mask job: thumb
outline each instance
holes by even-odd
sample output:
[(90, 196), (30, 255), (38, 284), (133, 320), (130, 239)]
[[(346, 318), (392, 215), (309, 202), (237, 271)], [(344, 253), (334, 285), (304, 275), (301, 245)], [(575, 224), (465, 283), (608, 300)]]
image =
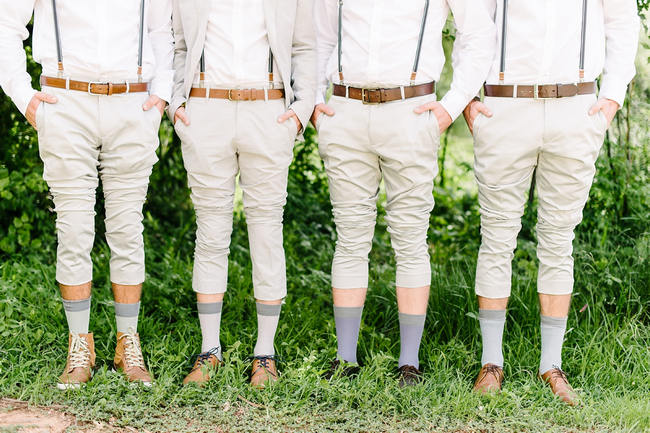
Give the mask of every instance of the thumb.
[(281, 123), (285, 122), (288, 119), (294, 115), (292, 114), (294, 114), (292, 110), (288, 110), (280, 116), (278, 118), (278, 122)]
[(478, 111), (487, 117), (492, 117), (492, 113), (488, 108), (486, 105), (482, 104), (477, 107), (477, 111)]
[(414, 109), (414, 111), (416, 114), (420, 114), (428, 110), (430, 110), (429, 109), (427, 105), (420, 105)]

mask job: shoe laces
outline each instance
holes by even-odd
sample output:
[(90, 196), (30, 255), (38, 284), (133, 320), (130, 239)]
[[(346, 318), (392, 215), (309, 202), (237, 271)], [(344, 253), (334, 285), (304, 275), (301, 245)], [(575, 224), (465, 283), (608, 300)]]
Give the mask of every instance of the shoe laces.
[(192, 358), (195, 358), (195, 369), (200, 367), (207, 363), (212, 356), (215, 356), (219, 360), (219, 346), (212, 348), (205, 352), (203, 352), (193, 356)]
[(566, 372), (565, 372), (559, 367), (555, 365), (553, 365), (553, 369), (551, 373), (551, 377), (561, 380), (567, 384), (569, 383), (568, 380)]
[(87, 341), (78, 334), (72, 333), (68, 356), (69, 360), (69, 370), (71, 371), (76, 368), (88, 368), (90, 365), (90, 352)]
[(127, 332), (122, 335), (121, 339), (125, 340), (124, 346), (125, 352), (125, 359), (127, 367), (138, 367), (144, 370), (145, 366), (141, 348), (139, 339), (136, 333), (136, 328), (130, 327)]
[[(271, 374), (275, 376), (275, 374), (270, 371), (269, 372), (270, 366), (269, 360), (277, 361), (278, 357), (275, 355), (262, 355), (260, 356), (254, 356), (250, 359), (258, 360), (260, 363), (260, 365), (258, 369), (263, 368), (266, 372)], [(253, 373), (254, 375), (257, 370)]]

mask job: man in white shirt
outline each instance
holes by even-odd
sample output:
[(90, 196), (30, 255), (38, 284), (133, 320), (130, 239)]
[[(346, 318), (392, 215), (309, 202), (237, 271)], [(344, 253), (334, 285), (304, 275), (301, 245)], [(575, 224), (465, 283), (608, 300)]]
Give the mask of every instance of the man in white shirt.
[[(434, 205), (432, 192), (434, 178), (437, 174), (437, 153), (440, 135), (460, 113), (479, 89), (488, 71), (494, 50), (495, 28), (483, 4), (465, 0), (407, 0), (400, 2), (368, 0), (343, 1), (317, 0), (315, 10), (317, 41), (319, 90), (312, 120), (319, 132), (319, 149), (327, 171), (338, 238), (332, 268), (332, 285), (338, 345), (338, 355), (326, 376), (355, 374), (358, 370), (356, 351), (362, 312), (368, 286), (368, 254), (371, 248), (376, 216), (376, 202), (382, 178), (386, 188), (386, 218), (396, 258), (396, 285), (400, 324), (401, 350), (398, 364), (401, 386), (413, 385), (421, 379), (418, 354), (426, 313), (431, 275), (427, 239), (429, 217)], [(442, 44), (442, 30), (451, 9), (457, 28), (453, 57), (454, 75), (451, 88), (440, 102), (436, 102), (435, 86), (445, 62)], [(329, 82), (333, 83), (333, 95), (328, 104), (323, 103)]]
[[(535, 172), (538, 198), (537, 253), (540, 262), (537, 285), (541, 309), (541, 353), (539, 375), (550, 387), (553, 393), (569, 404), (575, 405), (578, 400), (561, 367), (561, 353), (573, 285), (572, 242), (575, 228), (582, 218), (582, 213), (595, 172), (595, 164), (607, 127), (624, 101), (627, 85), (635, 74), (634, 61), (638, 42), (639, 22), (635, 2), (631, 0), (591, 0), (577, 1), (547, 0), (536, 2), (493, 0), (484, 0), (499, 29), (498, 50), (485, 86), (485, 101), (471, 101), (463, 112), (475, 140), (475, 173), (479, 189), (482, 240), (477, 263), (476, 287), (483, 344), (482, 367), (475, 383), (475, 390), (482, 393), (500, 390), (503, 379), (502, 337), (511, 285), (511, 263), (532, 178)], [(598, 100), (595, 79), (602, 74)]]
[(250, 381), (252, 386), (261, 388), (278, 379), (274, 342), (283, 300), (287, 295), (282, 223), (287, 194), (288, 171), (296, 138), (308, 121), (314, 106), (316, 58), (312, 19), (312, 0), (174, 0), (173, 21), (176, 44), (174, 63), (176, 72), (173, 98), (168, 113), (175, 118), (175, 129), (182, 141), (183, 156), (197, 218), (197, 229), (193, 281), (202, 335), (202, 349), (184, 383), (205, 384), (223, 361), (219, 337), (222, 306), (228, 280), (228, 257), (232, 225), (235, 182), (238, 173), (248, 230), (258, 325), (257, 341), (254, 347)]
[[(171, 31), (171, 0), (121, 0), (88, 2), (84, 0), (0, 0), (0, 85), (38, 132), (39, 152), (44, 164), (44, 178), (48, 184), (55, 206), (58, 241), (56, 278), (60, 288), (69, 328), (69, 347), (66, 367), (57, 384), (60, 389), (76, 388), (90, 380), (95, 358), (93, 334), (89, 332), (89, 324), (92, 272), (91, 250), (94, 242), (95, 191), (101, 177), (105, 200), (106, 239), (111, 251), (110, 274), (115, 301), (117, 340), (114, 363), (129, 381), (150, 385), (152, 379), (144, 364), (137, 328), (141, 289), (145, 277), (142, 214), (150, 173), (155, 162), (159, 125), (166, 102), (171, 99), (172, 81), (173, 38)], [(26, 71), (26, 58), (22, 43), (29, 35), (26, 26), (34, 15), (33, 58), (42, 65), (41, 92), (32, 89), (30, 77)]]

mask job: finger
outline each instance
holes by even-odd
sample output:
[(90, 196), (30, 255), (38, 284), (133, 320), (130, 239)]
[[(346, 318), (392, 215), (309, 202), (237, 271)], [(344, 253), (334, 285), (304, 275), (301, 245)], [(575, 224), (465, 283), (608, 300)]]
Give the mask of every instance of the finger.
[(486, 105), (482, 104), (478, 105), (477, 106), (477, 111), (481, 113), (487, 117), (492, 117), (492, 112), (488, 109)]
[(157, 104), (158, 100), (159, 99), (155, 96), (152, 96), (148, 98), (143, 105), (143, 110), (146, 111), (150, 110), (153, 106)]
[(58, 98), (54, 95), (42, 92), (38, 95), (39, 97), (39, 99), (46, 102), (46, 103), (53, 104), (57, 102), (58, 100)]
[(295, 115), (296, 114), (292, 111), (294, 110), (288, 110), (278, 118), (278, 122), (281, 123), (285, 122), (287, 120), (291, 117)]
[(602, 105), (600, 101), (593, 105), (589, 111), (589, 115), (592, 116), (602, 109)]
[(433, 107), (433, 104), (429, 103), (418, 106), (414, 110), (414, 111), (416, 114), (420, 114), (426, 111), (430, 111)]
[(334, 110), (330, 107), (327, 105), (322, 105), (324, 106), (320, 107), (320, 111), (331, 117), (332, 116), (335, 114)]
[(183, 123), (187, 126), (189, 126), (189, 119), (184, 111), (180, 113), (178, 113), (178, 116)]

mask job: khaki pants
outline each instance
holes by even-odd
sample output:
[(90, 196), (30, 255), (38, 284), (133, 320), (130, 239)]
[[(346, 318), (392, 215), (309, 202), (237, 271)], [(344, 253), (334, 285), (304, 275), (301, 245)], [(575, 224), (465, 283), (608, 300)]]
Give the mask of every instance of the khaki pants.
[(479, 188), (482, 242), (479, 253), (475, 287), (477, 295), (488, 298), (504, 298), (511, 294), (511, 264), (533, 171), (537, 168), (536, 183), (539, 203), (537, 228), (539, 269), (537, 288), (540, 293), (555, 295), (571, 294), (573, 287), (573, 271), (572, 242), (575, 228), (582, 218), (582, 210), (586, 202), (595, 172), (595, 164), (606, 130), (606, 120), (602, 112), (590, 117), (587, 112), (597, 99), (593, 94), (566, 98), (542, 100), (501, 98), (486, 98), (485, 102), (494, 115), (489, 119), (480, 114), (474, 125), (475, 149), (475, 173)]
[(159, 111), (154, 108), (145, 113), (141, 106), (148, 97), (148, 93), (102, 96), (46, 87), (46, 92), (56, 95), (59, 101), (55, 104), (42, 103), (36, 114), (40, 155), (44, 165), (44, 178), (49, 187), (55, 206), (58, 241), (56, 278), (60, 284), (77, 285), (92, 281), (92, 264), (90, 255), (95, 235), (94, 223), (95, 190), (101, 177), (105, 200), (106, 239), (111, 251), (110, 278), (113, 283), (128, 285), (141, 284), (145, 279), (142, 209), (152, 168), (157, 160), (155, 152), (159, 143), (158, 130), (161, 118)]
[(277, 300), (286, 297), (286, 276), (282, 229), (283, 211), (287, 195), (288, 170), (293, 157), (293, 150), (297, 129), (293, 118), (280, 125), (276, 120), (285, 110), (284, 100), (256, 101), (233, 101), (190, 97), (186, 108), (190, 121), (189, 127), (179, 121), (174, 125), (182, 141), (183, 157), (197, 219), (197, 228), (193, 280), (193, 289), (199, 293), (209, 294), (224, 293), (227, 285), (229, 249), (233, 218), (233, 205), (236, 177), (239, 173), (249, 237), (250, 251), (253, 269), (254, 298), (261, 300)]
[(341, 289), (368, 288), (368, 255), (371, 249), (377, 213), (376, 204), (380, 182), (383, 176), (387, 195), (386, 218), (396, 259), (396, 286), (412, 288), (430, 285), (431, 275), (427, 239), (430, 213), (434, 207), (433, 182), (437, 172), (437, 152), (439, 145), (439, 129), (435, 116), (429, 112), (419, 115), (413, 112), (414, 108), (433, 99), (433, 95), (375, 105), (364, 105), (359, 101), (333, 96), (329, 103), (335, 112), (333, 117), (322, 115), (318, 119), (319, 139), (319, 150), (327, 172), (334, 217), (338, 237), (332, 267), (332, 287)]

